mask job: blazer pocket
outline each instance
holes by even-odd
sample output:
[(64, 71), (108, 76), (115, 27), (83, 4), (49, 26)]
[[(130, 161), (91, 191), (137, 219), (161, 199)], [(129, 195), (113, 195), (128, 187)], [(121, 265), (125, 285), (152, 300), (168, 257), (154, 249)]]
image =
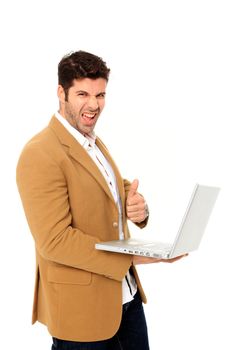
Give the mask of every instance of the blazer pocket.
[(53, 283), (83, 285), (87, 285), (91, 283), (92, 276), (91, 272), (89, 272), (82, 270), (74, 268), (61, 265), (50, 265), (48, 268), (48, 282)]

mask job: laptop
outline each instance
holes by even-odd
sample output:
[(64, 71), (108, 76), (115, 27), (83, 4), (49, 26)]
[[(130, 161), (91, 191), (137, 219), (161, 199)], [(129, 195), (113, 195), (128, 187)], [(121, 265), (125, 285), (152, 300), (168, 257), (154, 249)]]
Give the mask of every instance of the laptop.
[(196, 184), (194, 188), (193, 192), (177, 234), (173, 243), (156, 242), (140, 240), (133, 238), (122, 240), (111, 241), (105, 242), (101, 242), (95, 245), (96, 249), (113, 252), (151, 257), (163, 259), (169, 259), (197, 250), (207, 225), (211, 213), (219, 193), (220, 188), (217, 187), (207, 186)]

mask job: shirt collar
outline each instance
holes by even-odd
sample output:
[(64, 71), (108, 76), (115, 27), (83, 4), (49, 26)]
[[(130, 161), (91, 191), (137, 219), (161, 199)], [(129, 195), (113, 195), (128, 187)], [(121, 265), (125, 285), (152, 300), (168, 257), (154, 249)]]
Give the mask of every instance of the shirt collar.
[(94, 132), (93, 132), (90, 134), (85, 135), (85, 136), (72, 126), (59, 112), (55, 112), (55, 116), (75, 139), (87, 150), (90, 144), (93, 148), (94, 147), (96, 139), (96, 136)]

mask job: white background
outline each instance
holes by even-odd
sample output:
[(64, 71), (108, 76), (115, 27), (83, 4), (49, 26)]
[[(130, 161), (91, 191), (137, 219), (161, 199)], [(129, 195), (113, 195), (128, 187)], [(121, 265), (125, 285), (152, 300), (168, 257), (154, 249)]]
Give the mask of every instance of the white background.
[(90, 1), (8, 1), (0, 4), (1, 61), (0, 66), (1, 125), (1, 217), (0, 260), (1, 276), (0, 301), (1, 343), (9, 342), (5, 349), (50, 349), (51, 340), (44, 326), (38, 324), (32, 327), (30, 323), (34, 277), (34, 245), (28, 229), (15, 183), (15, 168), (20, 151), (27, 140), (46, 125), (58, 105), (56, 96), (57, 76), (57, 65), (62, 56), (71, 51), (83, 49), (101, 56), (111, 68), (111, 75), (108, 87), (107, 104), (96, 130), (108, 146), (123, 175), (131, 180), (137, 177), (140, 181), (140, 190), (147, 199), (150, 209), (150, 223), (143, 232), (131, 225), (132, 235), (168, 240), (174, 237), (189, 197), (196, 182), (220, 186), (221, 192), (199, 250), (188, 257), (174, 264), (160, 264), (138, 267), (148, 298), (148, 303), (145, 307), (152, 350), (185, 349), (231, 349), (233, 344), (232, 338), (233, 290), (231, 283), (232, 275), (232, 175), (232, 115), (233, 71), (233, 13), (230, 1), (204, 0), (112, 1), (106, 0)]

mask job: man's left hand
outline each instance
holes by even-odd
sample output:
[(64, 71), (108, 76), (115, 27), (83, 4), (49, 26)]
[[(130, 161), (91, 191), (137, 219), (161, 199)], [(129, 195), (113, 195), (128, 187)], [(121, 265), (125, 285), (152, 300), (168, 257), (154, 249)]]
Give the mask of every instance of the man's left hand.
[(139, 186), (139, 182), (136, 178), (132, 183), (129, 191), (126, 203), (126, 210), (128, 219), (135, 223), (139, 223), (145, 220), (148, 215), (147, 206), (143, 196), (137, 192), (138, 186)]

